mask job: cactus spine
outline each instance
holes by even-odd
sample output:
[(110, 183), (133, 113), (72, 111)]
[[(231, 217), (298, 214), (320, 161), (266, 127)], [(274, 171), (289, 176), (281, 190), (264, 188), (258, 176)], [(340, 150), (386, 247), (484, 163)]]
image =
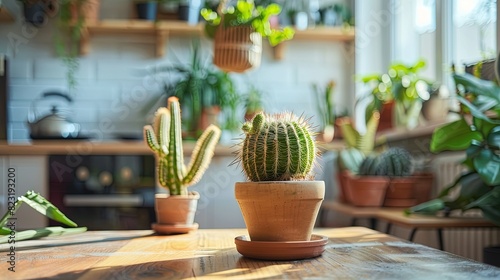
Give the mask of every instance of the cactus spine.
[(314, 164), (317, 152), (311, 128), (307, 120), (302, 117), (297, 117), (291, 113), (287, 113), (272, 115), (267, 115), (263, 113), (259, 113), (254, 117), (252, 121), (244, 124), (242, 128), (245, 134), (245, 138), (242, 144), (242, 148), (239, 155), (240, 162), (247, 177), (251, 181), (278, 181), (301, 180), (308, 180), (312, 178), (311, 172)]
[(153, 126), (149, 125), (144, 127), (144, 138), (151, 150), (155, 153), (157, 160), (157, 174), (160, 185), (168, 189), (171, 195), (186, 195), (188, 187), (198, 182), (207, 168), (213, 156), (215, 147), (221, 135), (221, 131), (216, 125), (211, 125), (205, 130), (196, 143), (189, 165), (187, 167), (184, 163), (181, 122), (181, 112), (178, 98), (171, 96), (168, 100), (168, 108), (163, 107), (158, 109), (155, 115)]

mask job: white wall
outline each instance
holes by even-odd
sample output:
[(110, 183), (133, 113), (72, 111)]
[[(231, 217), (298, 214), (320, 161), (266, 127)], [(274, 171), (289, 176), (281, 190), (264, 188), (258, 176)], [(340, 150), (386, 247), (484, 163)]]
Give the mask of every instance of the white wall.
[[(91, 41), (91, 52), (80, 60), (80, 67), (77, 73), (78, 86), (74, 94), (73, 121), (82, 124), (84, 132), (95, 131), (106, 133), (109, 138), (115, 133), (140, 132), (143, 125), (149, 122), (147, 113), (155, 110), (147, 105), (160, 94), (161, 83), (152, 83), (140, 71), (155, 65), (189, 61), (191, 40), (187, 37), (171, 37), (166, 45), (166, 55), (161, 58), (154, 57), (154, 45), (150, 37), (122, 35), (96, 36)], [(312, 83), (326, 84), (332, 78), (338, 83), (336, 98), (339, 103), (348, 103), (352, 98), (352, 83), (353, 55), (342, 43), (319, 41), (296, 41), (287, 43), (284, 61), (272, 60), (270, 47), (265, 49), (261, 68), (248, 73), (233, 75), (242, 91), (247, 85), (246, 81), (250, 81), (265, 92), (267, 109), (272, 112), (288, 110), (314, 117), (315, 112), (311, 87)], [(29, 139), (26, 123), (30, 103), (45, 91), (54, 89), (67, 91), (64, 63), (54, 54), (54, 19), (50, 19), (47, 25), (37, 28), (23, 22), (19, 1), (8, 0), (3, 2), (16, 16), (16, 23), (0, 23), (0, 53), (6, 53), (11, 63), (10, 80), (11, 78), (9, 111), (10, 123), (10, 141), (24, 141)], [(102, 0), (101, 19), (129, 19), (133, 13), (131, 5), (123, 5), (123, 0)], [(202, 37), (203, 52), (205, 60), (210, 61), (212, 42)], [(109, 131), (104, 131), (101, 126), (109, 121), (113, 124)]]

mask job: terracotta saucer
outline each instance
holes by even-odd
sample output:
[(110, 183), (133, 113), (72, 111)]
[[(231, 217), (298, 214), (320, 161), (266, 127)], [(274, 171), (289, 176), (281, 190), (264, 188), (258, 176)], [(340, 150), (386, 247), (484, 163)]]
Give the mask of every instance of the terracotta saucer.
[(191, 225), (185, 225), (181, 224), (175, 225), (165, 225), (161, 224), (153, 223), (152, 228), (156, 233), (161, 234), (176, 234), (187, 233), (191, 231), (196, 230), (198, 229), (199, 225), (198, 223), (194, 223)]
[(239, 236), (235, 238), (235, 242), (237, 250), (239, 253), (246, 257), (265, 260), (294, 260), (317, 257), (321, 255), (325, 250), (325, 246), (328, 242), (328, 238), (326, 236), (316, 235), (312, 235), (310, 241), (297, 241), (283, 242), (261, 241), (251, 241), (248, 236)]

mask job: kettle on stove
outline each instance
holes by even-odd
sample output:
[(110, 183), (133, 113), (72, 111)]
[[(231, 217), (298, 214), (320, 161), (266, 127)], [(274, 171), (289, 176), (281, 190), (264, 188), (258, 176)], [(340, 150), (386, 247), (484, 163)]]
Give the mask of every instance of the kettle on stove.
[(66, 115), (61, 112), (57, 105), (51, 104), (51, 108), (50, 113), (43, 116), (40, 116), (36, 108), (39, 102), (53, 97), (63, 100), (70, 105), (73, 101), (71, 97), (63, 93), (57, 92), (47, 92), (43, 94), (41, 99), (37, 99), (32, 103), (28, 117), (28, 124), (30, 131), (30, 135), (32, 139), (70, 139), (77, 138), (80, 131), (80, 125), (71, 121)]

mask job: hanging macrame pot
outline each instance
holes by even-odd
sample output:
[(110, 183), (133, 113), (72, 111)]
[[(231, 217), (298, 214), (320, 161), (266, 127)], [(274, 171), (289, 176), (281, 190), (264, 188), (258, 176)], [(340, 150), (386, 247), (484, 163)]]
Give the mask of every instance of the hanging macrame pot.
[(238, 26), (225, 26), (224, 21), (224, 15), (222, 11), (227, 1), (221, 1), (219, 5), (218, 11), (221, 16), (221, 23), (215, 34), (214, 43), (214, 58), (213, 63), (222, 70), (226, 72), (233, 72), (240, 73), (259, 67), (260, 65), (262, 53), (262, 37), (260, 33), (256, 32), (251, 25), (246, 26), (242, 25)]
[(214, 48), (214, 64), (222, 70), (226, 72), (232, 72), (241, 73), (260, 66), (262, 50), (262, 36), (258, 33), (250, 26), (236, 26), (232, 27), (219, 27), (215, 35)]

